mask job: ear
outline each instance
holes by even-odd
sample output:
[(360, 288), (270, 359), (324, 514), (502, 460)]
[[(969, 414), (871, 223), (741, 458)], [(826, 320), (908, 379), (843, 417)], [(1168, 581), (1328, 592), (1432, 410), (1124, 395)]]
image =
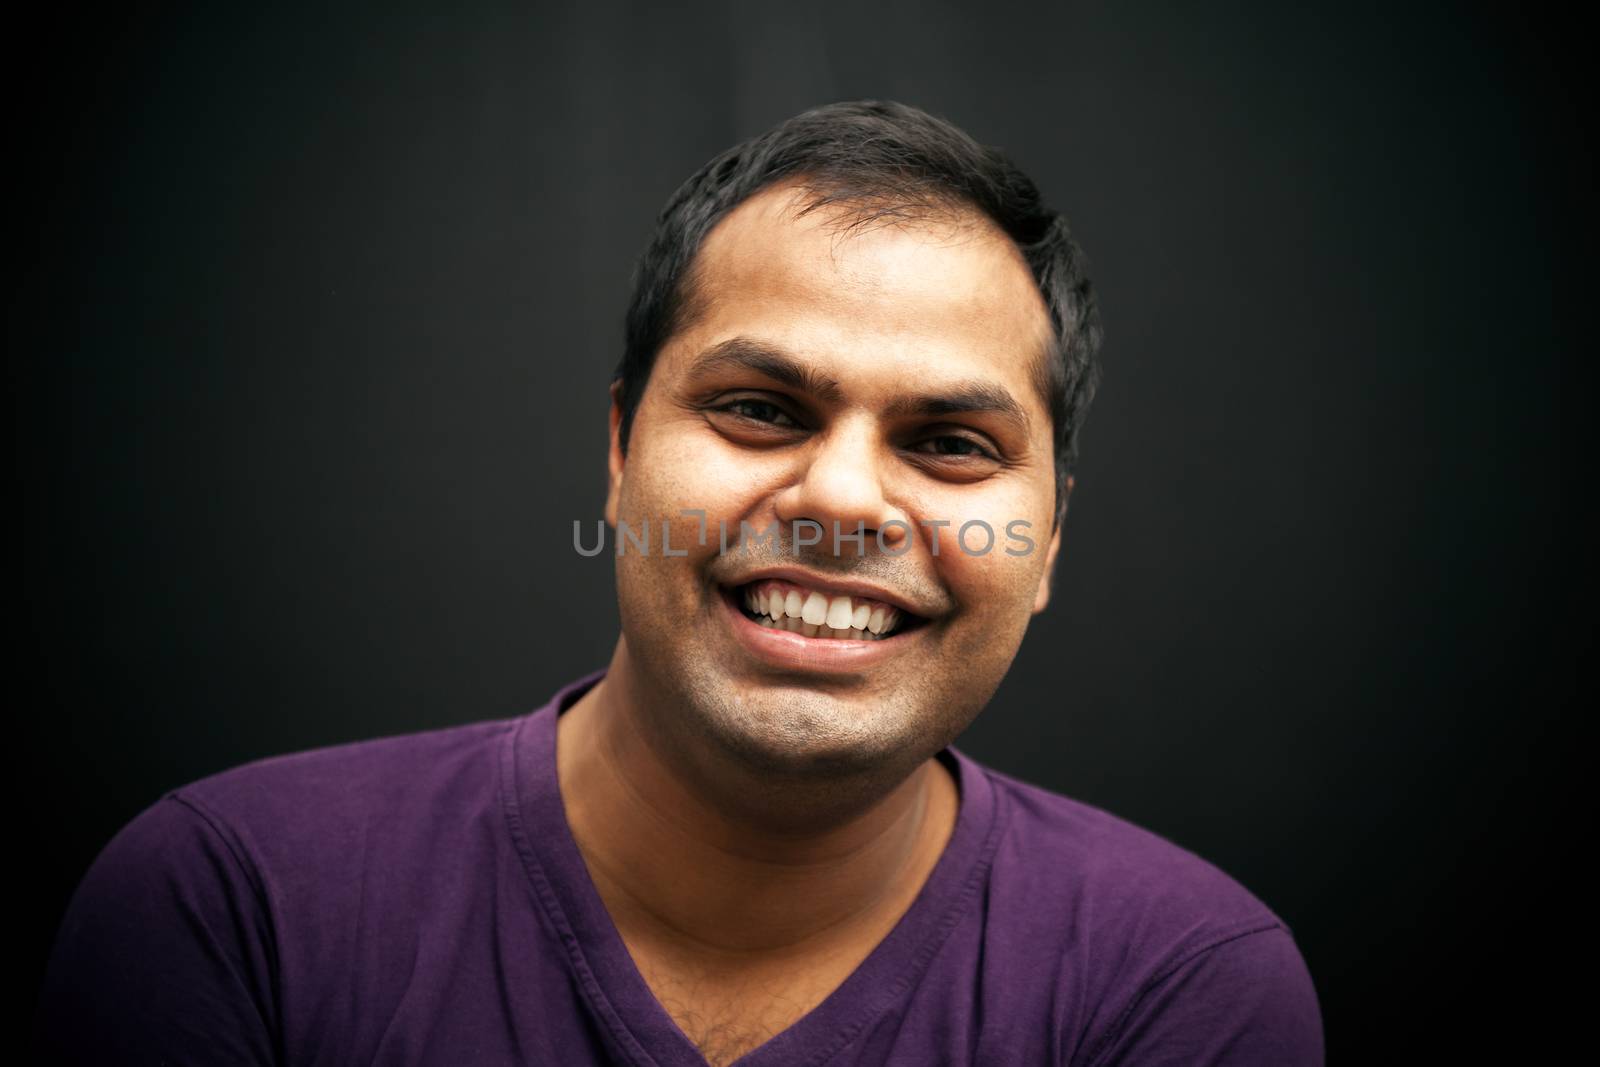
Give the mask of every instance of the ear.
[[(1050, 598), (1056, 562), (1059, 553), (1061, 541), (1061, 530), (1065, 517), (1066, 509), (1064, 500), (1060, 512), (1060, 517), (1057, 521), (1047, 549), (1045, 566), (1041, 576), (1032, 610), (1034, 614), (1042, 613), (1048, 604)], [(1065, 495), (1069, 497), (1075, 482), (1073, 476), (1069, 475), (1066, 480)]]
[(620, 403), (621, 381), (612, 382), (609, 392), (611, 399), (609, 418), (608, 483), (605, 511), (605, 519), (612, 528), (616, 528), (618, 509), (625, 459), (620, 440), (621, 408)]

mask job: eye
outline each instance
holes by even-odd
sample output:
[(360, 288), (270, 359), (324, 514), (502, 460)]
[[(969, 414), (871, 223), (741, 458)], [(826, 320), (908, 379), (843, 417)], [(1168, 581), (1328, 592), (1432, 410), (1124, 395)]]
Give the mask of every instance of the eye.
[(712, 410), (733, 415), (741, 419), (763, 424), (775, 428), (799, 428), (799, 423), (781, 407), (775, 403), (760, 398), (746, 397), (733, 400), (715, 407)]
[(998, 458), (981, 443), (970, 437), (954, 435), (941, 435), (925, 439), (912, 446), (913, 451), (940, 457), (974, 457), (993, 460)]

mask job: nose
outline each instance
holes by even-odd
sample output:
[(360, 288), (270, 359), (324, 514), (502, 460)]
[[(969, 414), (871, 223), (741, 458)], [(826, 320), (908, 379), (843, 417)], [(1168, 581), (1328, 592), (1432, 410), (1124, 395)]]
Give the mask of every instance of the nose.
[(805, 518), (822, 526), (822, 548), (832, 548), (835, 525), (842, 536), (863, 532), (867, 540), (858, 552), (850, 541), (840, 541), (839, 555), (872, 553), (871, 541), (892, 520), (905, 525), (890, 526), (881, 537), (885, 546), (893, 548), (907, 537), (910, 525), (905, 514), (890, 502), (884, 485), (882, 459), (875, 429), (868, 418), (838, 422), (812, 439), (810, 446), (802, 451), (795, 479), (775, 500), (776, 516), (787, 525)]

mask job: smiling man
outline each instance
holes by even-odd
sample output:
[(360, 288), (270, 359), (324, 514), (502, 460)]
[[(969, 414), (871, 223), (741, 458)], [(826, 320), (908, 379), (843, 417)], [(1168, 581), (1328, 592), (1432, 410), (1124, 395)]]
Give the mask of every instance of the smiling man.
[(39, 1016), (46, 1054), (77, 1062), (563, 1064), (1312, 1064), (1322, 1062), (1322, 1027), (1314, 987), (1286, 925), (1236, 881), (1191, 853), (1107, 813), (985, 768), (951, 746), (989, 701), (1050, 594), (1080, 423), (1093, 390), (1098, 333), (1090, 287), (1066, 226), (1011, 164), (946, 123), (903, 105), (857, 102), (812, 110), (709, 162), (670, 201), (636, 277), (625, 355), (612, 387), (607, 520), (615, 534), (621, 634), (607, 669), (576, 680), (528, 716), (263, 760), (175, 790), (122, 831), (91, 868), (62, 925)]

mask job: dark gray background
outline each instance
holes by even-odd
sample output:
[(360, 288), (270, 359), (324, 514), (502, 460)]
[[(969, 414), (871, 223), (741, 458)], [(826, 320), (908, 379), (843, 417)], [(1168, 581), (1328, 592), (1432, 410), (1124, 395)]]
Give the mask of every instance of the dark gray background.
[(19, 780), (28, 798), (14, 846), (38, 904), (22, 934), (21, 971), (35, 982), (67, 895), (110, 834), (167, 788), (254, 758), (347, 740), (519, 714), (608, 656), (617, 631), (610, 561), (571, 551), (571, 519), (600, 515), (607, 394), (631, 265), (665, 196), (709, 156), (807, 105), (883, 95), (935, 110), (1013, 155), (1072, 221), (1103, 299), (1105, 383), (1087, 427), (1055, 605), (1036, 622), (1005, 685), (959, 746), (998, 769), (1094, 803), (1168, 836), (1229, 870), (1292, 925), (1318, 984), (1333, 1058), (1358, 1063), (1497, 1046), (1529, 1052), (1561, 992), (1522, 969), (1558, 914), (1542, 814), (1559, 781), (1541, 768), (1576, 689), (1578, 549), (1567, 495), (1576, 377), (1572, 208), (1591, 185), (1560, 29), (1443, 6), (1092, 4), (591, 4), (422, 16), (194, 10), (108, 23), (74, 13), (11, 42), (29, 71), (13, 88), (21, 261), (10, 314), (23, 540)]

